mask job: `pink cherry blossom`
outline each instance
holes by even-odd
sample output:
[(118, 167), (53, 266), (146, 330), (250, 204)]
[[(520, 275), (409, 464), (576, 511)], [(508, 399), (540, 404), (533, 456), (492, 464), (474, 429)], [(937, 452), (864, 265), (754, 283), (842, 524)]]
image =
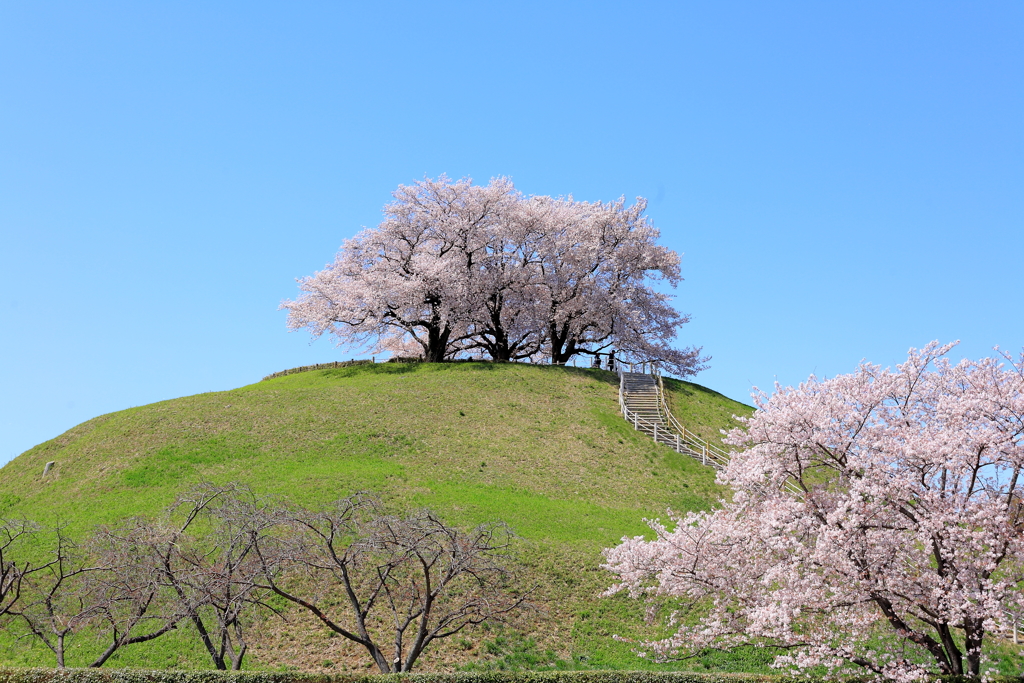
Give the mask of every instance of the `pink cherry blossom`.
[(893, 371), (864, 362), (855, 373), (824, 380), (813, 377), (796, 388), (777, 386), (773, 395), (758, 394), (756, 413), (725, 438), (735, 449), (719, 480), (733, 491), (714, 511), (671, 516), (671, 527), (652, 520), (655, 539), (629, 538), (606, 552), (606, 566), (621, 579), (609, 592), (675, 600), (680, 610), (697, 609), (698, 625), (681, 627), (670, 638), (643, 644), (656, 658), (688, 657), (706, 648), (758, 644), (788, 648), (775, 664), (798, 668), (823, 665), (841, 671), (855, 669), (902, 681), (938, 674), (980, 676), (984, 637), (1006, 626), (1007, 610), (1020, 611), (1024, 542), (1021, 491), (1024, 462), (1024, 355), (951, 363), (945, 356), (953, 345), (929, 344)]
[(481, 351), (497, 361), (544, 357), (563, 364), (578, 354), (616, 354), (626, 362), (654, 362), (683, 377), (704, 368), (699, 348), (675, 348), (675, 336), (689, 317), (674, 310), (667, 295), (654, 291), (651, 282), (661, 279), (674, 287), (680, 282), (679, 254), (657, 244), (658, 233), (643, 214), (647, 202), (582, 202), (569, 198), (525, 197), (505, 178), (477, 187), (468, 179), (453, 181), (443, 177), (397, 188), (381, 224), (345, 242), (332, 264), (300, 282), (301, 297), (284, 303), (290, 329), (308, 329), (316, 338), (326, 333), (341, 344), (438, 361)]

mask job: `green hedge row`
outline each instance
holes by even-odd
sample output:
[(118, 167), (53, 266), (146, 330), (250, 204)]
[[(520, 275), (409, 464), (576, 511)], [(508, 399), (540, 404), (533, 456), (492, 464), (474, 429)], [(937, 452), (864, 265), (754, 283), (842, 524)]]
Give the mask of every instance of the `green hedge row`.
[[(776, 676), (734, 673), (647, 672), (641, 671), (559, 671), (537, 672), (429, 673), (381, 675), (333, 674), (313, 674), (278, 672), (241, 672), (105, 669), (0, 669), (0, 683), (394, 683), (399, 679), (407, 683), (797, 683), (815, 683), (810, 679), (796, 679), (780, 675)], [(988, 680), (992, 683), (1024, 683), (1024, 677), (996, 677)]]
[(420, 673), (387, 675), (333, 674), (313, 674), (278, 672), (239, 672), (109, 669), (0, 669), (0, 683), (395, 683), (397, 678), (409, 683), (782, 683), (790, 679), (780, 676), (727, 673), (718, 674), (707, 673), (622, 671), (486, 672), (482, 673)]

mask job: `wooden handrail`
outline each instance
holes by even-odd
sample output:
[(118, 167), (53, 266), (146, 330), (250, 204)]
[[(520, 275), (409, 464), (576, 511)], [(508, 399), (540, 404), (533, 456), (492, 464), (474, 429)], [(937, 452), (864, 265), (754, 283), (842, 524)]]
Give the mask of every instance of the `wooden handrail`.
[[(634, 429), (652, 432), (655, 440), (668, 446), (679, 453), (688, 455), (717, 470), (723, 470), (729, 465), (730, 455), (724, 448), (708, 442), (686, 428), (673, 415), (667, 403), (663, 380), (656, 368), (652, 368), (650, 375), (655, 381), (659, 417), (657, 421), (642, 417), (634, 411), (630, 410), (625, 397), (624, 385), (626, 373), (619, 367), (618, 374), (620, 379), (619, 390), (620, 409), (625, 419), (633, 425)], [(782, 488), (788, 493), (798, 496), (803, 496), (803, 490), (792, 481), (786, 481)], [(675, 438), (658, 438), (659, 427)]]

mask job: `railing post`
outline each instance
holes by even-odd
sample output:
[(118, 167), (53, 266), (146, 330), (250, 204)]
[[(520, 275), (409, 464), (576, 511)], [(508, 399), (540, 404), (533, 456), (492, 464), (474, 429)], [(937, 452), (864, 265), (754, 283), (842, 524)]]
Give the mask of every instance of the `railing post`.
[(707, 464), (707, 449), (706, 445), (702, 445), (702, 464), (706, 466)]
[(658, 426), (656, 422), (654, 425), (654, 439), (657, 443), (658, 435)]
[(675, 438), (676, 442), (676, 452), (679, 453), (681, 452), (680, 437), (678, 433), (677, 433)]
[(635, 430), (639, 429), (638, 428), (637, 419), (637, 415), (638, 414), (634, 413), (633, 418), (633, 425)]
[(1015, 614), (1012, 619), (1013, 637), (1013, 641), (1015, 645), (1019, 643), (1018, 638), (1017, 620), (1017, 616)]

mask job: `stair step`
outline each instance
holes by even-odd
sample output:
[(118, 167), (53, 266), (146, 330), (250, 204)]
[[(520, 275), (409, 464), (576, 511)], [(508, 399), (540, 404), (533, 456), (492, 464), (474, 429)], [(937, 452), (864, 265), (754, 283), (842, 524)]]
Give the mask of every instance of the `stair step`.
[(659, 385), (653, 376), (639, 373), (620, 373), (620, 387), (625, 408), (631, 416), (628, 421), (639, 431), (651, 437), (654, 441), (668, 446), (676, 451), (689, 456), (715, 469), (721, 469), (722, 465), (712, 459), (706, 445), (698, 439), (694, 442), (692, 438), (677, 434), (671, 426), (662, 411), (664, 405)]

